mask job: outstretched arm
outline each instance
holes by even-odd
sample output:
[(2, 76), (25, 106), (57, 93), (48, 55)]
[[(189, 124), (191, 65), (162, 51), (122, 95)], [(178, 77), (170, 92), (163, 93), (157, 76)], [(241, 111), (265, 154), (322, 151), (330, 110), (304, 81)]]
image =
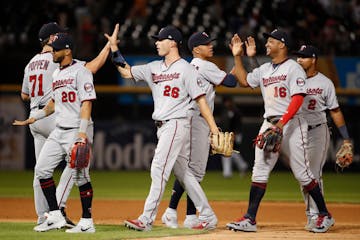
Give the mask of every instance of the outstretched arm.
[(233, 70), (233, 74), (236, 76), (237, 80), (242, 87), (249, 87), (249, 86), (246, 79), (248, 74), (242, 63), (241, 57), (243, 54), (243, 43), (239, 36), (236, 33), (233, 37), (229, 46), (232, 51), (234, 58), (235, 65)]
[(106, 44), (100, 52), (97, 57), (96, 57), (91, 61), (86, 63), (85, 66), (88, 70), (89, 70), (94, 74), (104, 65), (106, 61), (110, 51), (110, 44), (108, 41)]
[(55, 105), (53, 100), (51, 99), (44, 108), (38, 111), (31, 117), (27, 119), (22, 121), (18, 120), (14, 120), (13, 124), (11, 125), (18, 126), (23, 126), (31, 124), (38, 120), (43, 118), (55, 112)]
[(127, 64), (122, 56), (120, 52), (117, 44), (118, 42), (117, 35), (118, 37), (119, 28), (119, 24), (116, 24), (115, 28), (111, 36), (109, 36), (106, 32), (104, 35), (108, 40), (110, 42), (110, 46), (112, 53), (112, 54), (116, 54), (121, 60), (122, 57), (123, 61), (120, 60), (119, 64), (120, 65), (116, 64), (117, 69), (120, 73), (123, 78), (132, 78), (132, 77), (130, 69), (130, 65)]
[(256, 46), (255, 39), (253, 37), (249, 36), (245, 42), (246, 50), (246, 54), (249, 58), (249, 62), (251, 70), (251, 71), (256, 68), (260, 66), (256, 58)]

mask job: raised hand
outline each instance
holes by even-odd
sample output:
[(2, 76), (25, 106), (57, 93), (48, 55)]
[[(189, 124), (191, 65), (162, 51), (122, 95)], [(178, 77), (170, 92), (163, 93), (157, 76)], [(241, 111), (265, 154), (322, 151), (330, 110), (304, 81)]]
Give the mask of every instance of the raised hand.
[(116, 24), (113, 32), (111, 36), (109, 36), (106, 32), (104, 35), (108, 40), (110, 42), (110, 46), (112, 50), (112, 51), (116, 51), (118, 48), (117, 46), (118, 42), (118, 38), (117, 40), (119, 29), (119, 24)]
[(233, 56), (242, 56), (244, 54), (243, 49), (243, 44), (244, 44), (241, 39), (238, 35), (239, 34), (234, 34), (234, 35), (231, 40), (231, 44), (230, 42), (229, 46), (232, 52)]
[(247, 41), (245, 41), (246, 51), (247, 56), (252, 57), (254, 57), (256, 54), (256, 46), (255, 39), (253, 37), (249, 36), (248, 38), (247, 36)]

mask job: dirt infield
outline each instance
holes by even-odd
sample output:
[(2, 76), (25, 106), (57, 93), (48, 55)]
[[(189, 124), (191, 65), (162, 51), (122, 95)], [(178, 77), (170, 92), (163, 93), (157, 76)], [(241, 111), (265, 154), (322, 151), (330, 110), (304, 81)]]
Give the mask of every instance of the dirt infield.
[[(335, 225), (328, 233), (322, 234), (309, 233), (303, 229), (305, 222), (304, 207), (303, 203), (274, 202), (268, 202), (264, 201), (261, 205), (257, 219), (258, 229), (257, 233), (232, 232), (225, 229), (226, 223), (241, 216), (246, 210), (247, 206), (246, 202), (213, 201), (211, 204), (218, 217), (219, 221), (218, 228), (206, 234), (186, 236), (186, 239), (215, 239), (239, 239), (243, 240), (258, 239), (292, 239), (296, 240), (309, 239), (335, 239), (350, 240), (360, 239), (360, 204), (328, 204), (328, 208), (333, 215), (336, 221)], [(122, 224), (125, 219), (138, 217), (143, 208), (144, 201), (96, 200), (95, 198), (93, 206), (93, 214), (95, 223), (100, 224), (104, 223), (111, 224)], [(33, 199), (21, 198), (0, 198), (0, 221), (36, 221), (36, 216), (34, 211), (34, 207)], [(68, 205), (67, 211), (70, 218), (76, 220), (80, 218), (81, 212), (80, 201), (76, 199), (70, 199)], [(185, 201), (181, 201), (179, 208), (179, 224), (181, 224), (185, 216)], [(161, 215), (166, 208), (167, 202), (163, 201), (160, 206), (159, 213), (155, 225), (161, 225), (160, 219)], [(168, 240), (182, 239), (185, 237), (164, 237)]]

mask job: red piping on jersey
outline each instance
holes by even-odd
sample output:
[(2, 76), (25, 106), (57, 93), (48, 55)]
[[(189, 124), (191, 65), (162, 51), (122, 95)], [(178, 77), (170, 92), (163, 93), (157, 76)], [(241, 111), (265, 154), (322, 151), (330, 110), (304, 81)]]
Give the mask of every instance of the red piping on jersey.
[(304, 98), (305, 97), (301, 94), (296, 94), (291, 97), (291, 101), (286, 112), (285, 113), (280, 119), (280, 122), (284, 125), (295, 115), (301, 106), (303, 102)]
[[(156, 206), (160, 203), (158, 203), (161, 199), (161, 192), (163, 192), (163, 186), (162, 182), (165, 181), (164, 178), (164, 174), (166, 166), (168, 162), (169, 157), (174, 141), (176, 134), (177, 136), (178, 121), (175, 121), (175, 130), (173, 136), (171, 140), (170, 146), (168, 150), (167, 157), (166, 155), (165, 163), (164, 163), (161, 175), (161, 183), (160, 194), (157, 199), (156, 202)], [(154, 214), (156, 207), (155, 207), (151, 213), (150, 216), (150, 219), (153, 214)]]

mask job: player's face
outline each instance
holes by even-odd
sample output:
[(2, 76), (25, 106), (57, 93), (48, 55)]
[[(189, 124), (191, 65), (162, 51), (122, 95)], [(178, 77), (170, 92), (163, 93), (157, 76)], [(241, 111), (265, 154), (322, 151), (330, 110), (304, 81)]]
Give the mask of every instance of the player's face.
[(206, 45), (200, 45), (197, 47), (199, 52), (199, 56), (200, 55), (205, 58), (209, 58), (213, 56), (213, 46), (211, 42)]
[(309, 58), (301, 57), (300, 56), (297, 58), (297, 62), (302, 66), (302, 68), (306, 71), (312, 66), (314, 62), (314, 58), (311, 58), (307, 57)]
[(53, 62), (57, 63), (61, 63), (65, 57), (65, 49), (59, 50), (55, 50), (54, 48), (52, 52), (53, 58)]
[(163, 39), (165, 40), (157, 40), (155, 43), (157, 51), (159, 56), (165, 56), (169, 53), (171, 48), (174, 45), (172, 44), (177, 44), (173, 41), (168, 39)]
[(278, 40), (271, 37), (269, 37), (265, 45), (266, 49), (266, 55), (271, 57), (275, 55), (279, 52), (280, 48), (280, 45), (283, 44), (282, 42)]

